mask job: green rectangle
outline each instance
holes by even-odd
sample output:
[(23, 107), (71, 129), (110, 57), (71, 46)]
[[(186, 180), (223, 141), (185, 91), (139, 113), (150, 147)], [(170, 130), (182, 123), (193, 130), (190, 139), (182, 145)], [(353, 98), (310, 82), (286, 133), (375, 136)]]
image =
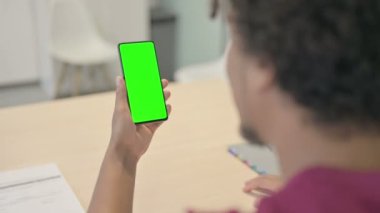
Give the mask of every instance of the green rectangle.
[(123, 43), (119, 44), (119, 50), (122, 67), (127, 90), (127, 95), (133, 122), (137, 124), (142, 123), (164, 120), (168, 118), (166, 106), (156, 54), (154, 43), (151, 41), (145, 41), (143, 42)]

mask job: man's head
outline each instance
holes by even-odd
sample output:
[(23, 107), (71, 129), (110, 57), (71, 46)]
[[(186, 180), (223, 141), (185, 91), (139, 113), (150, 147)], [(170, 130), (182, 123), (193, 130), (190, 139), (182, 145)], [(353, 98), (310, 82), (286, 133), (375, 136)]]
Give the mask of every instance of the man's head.
[(278, 127), (276, 123), (276, 117), (286, 118), (287, 114), (323, 130), (332, 129), (339, 131), (353, 130), (363, 133), (379, 133), (380, 124), (380, 1), (374, 0), (231, 0), (228, 16), (232, 40), (228, 58), (227, 67), (234, 96), (241, 117), (243, 133), (249, 137), (258, 135), (265, 141), (270, 142), (270, 128)]

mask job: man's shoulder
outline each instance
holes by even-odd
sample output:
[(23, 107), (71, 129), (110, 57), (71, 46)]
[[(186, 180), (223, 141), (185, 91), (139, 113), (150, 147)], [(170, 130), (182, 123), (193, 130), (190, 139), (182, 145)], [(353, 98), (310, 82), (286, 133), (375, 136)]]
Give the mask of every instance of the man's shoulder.
[(311, 212), (371, 212), (380, 211), (380, 172), (365, 173), (361, 173), (325, 168), (314, 168), (305, 171), (296, 176), (279, 192), (270, 197), (263, 200), (259, 207), (259, 212), (285, 212)]

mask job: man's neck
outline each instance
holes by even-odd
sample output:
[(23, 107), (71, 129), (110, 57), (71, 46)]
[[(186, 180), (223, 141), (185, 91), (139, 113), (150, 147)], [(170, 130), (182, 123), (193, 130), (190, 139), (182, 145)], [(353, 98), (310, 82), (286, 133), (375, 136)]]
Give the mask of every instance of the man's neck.
[(376, 170), (380, 170), (380, 134), (374, 134), (364, 133), (354, 129), (343, 131), (342, 128), (336, 129), (326, 127), (321, 123), (319, 127), (311, 117), (308, 111), (301, 107), (285, 94), (280, 91), (272, 93), (272, 103), (267, 104), (271, 106), (265, 114), (265, 122), (261, 122), (260, 133), (264, 141), (269, 142), (275, 149), (281, 163), (282, 173), (287, 180), (305, 169), (313, 167), (321, 166), (337, 168), (349, 170), (359, 170), (363, 171)]
[(309, 126), (297, 126), (290, 128), (285, 132), (282, 130), (283, 135), (278, 138), (275, 147), (280, 159), (283, 173), (285, 178), (289, 178), (308, 168), (319, 166), (329, 167), (357, 171), (363, 171), (380, 170), (380, 137), (376, 136), (362, 135), (337, 136), (326, 133), (319, 129), (311, 125)]

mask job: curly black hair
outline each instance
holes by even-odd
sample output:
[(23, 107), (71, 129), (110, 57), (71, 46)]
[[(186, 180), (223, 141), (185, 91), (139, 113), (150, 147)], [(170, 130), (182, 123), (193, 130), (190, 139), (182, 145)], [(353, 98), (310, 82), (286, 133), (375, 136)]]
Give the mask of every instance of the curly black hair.
[(374, 127), (379, 131), (380, 125), (380, 0), (231, 0), (233, 11), (232, 18), (243, 41), (246, 52), (269, 60), (275, 68), (277, 80), (279, 87), (290, 94), (298, 104), (307, 108), (319, 120), (329, 124), (348, 124), (363, 128)]

